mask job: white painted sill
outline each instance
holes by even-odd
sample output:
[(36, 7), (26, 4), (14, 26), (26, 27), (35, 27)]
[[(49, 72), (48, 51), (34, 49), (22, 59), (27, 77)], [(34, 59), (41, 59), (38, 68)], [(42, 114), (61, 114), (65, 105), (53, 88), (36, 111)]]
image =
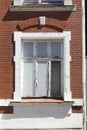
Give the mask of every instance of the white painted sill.
[(67, 101), (55, 99), (23, 99), (20, 101), (16, 101), (12, 100), (11, 99), (10, 104), (21, 103), (48, 103), (53, 104), (54, 103), (58, 104), (63, 103), (68, 103), (73, 104), (75, 102), (73, 101)]

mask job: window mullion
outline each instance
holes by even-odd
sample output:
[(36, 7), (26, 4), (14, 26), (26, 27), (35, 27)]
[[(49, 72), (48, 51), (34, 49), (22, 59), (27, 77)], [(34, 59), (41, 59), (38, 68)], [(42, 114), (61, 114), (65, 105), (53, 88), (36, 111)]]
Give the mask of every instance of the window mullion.
[(38, 0), (38, 3), (41, 3), (42, 0)]
[[(38, 76), (38, 64), (36, 60), (34, 60), (34, 97), (37, 97), (38, 95), (38, 88), (37, 86), (38, 82), (37, 84), (38, 80), (37, 82)], [(37, 55), (37, 42), (34, 42), (33, 45), (33, 56), (36, 57)]]
[(48, 64), (48, 97), (51, 97), (51, 61), (49, 61)]
[(36, 69), (35, 65), (36, 67), (35, 62), (34, 60), (33, 65), (33, 97), (35, 97), (36, 89), (35, 91), (36, 85)]
[(36, 60), (35, 63), (35, 68), (34, 66), (35, 74), (34, 72), (35, 77), (35, 81), (33, 82), (35, 82), (34, 91), (35, 92), (34, 95), (36, 98), (38, 95), (38, 85), (37, 87), (38, 81), (38, 64)]
[(24, 58), (24, 42), (22, 43), (21, 54), (21, 58)]

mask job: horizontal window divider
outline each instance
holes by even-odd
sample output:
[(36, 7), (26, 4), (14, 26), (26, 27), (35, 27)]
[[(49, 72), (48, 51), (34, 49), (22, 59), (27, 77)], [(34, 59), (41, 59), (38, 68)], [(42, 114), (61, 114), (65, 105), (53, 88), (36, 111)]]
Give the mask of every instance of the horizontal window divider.
[(61, 43), (63, 43), (63, 39), (50, 39), (52, 38), (46, 39), (39, 39), (40, 38), (33, 40), (35, 39), (22, 39), (22, 40), (24, 43), (29, 42), (33, 42), (31, 43), (36, 42), (43, 42), (43, 40), (44, 40), (45, 43), (50, 42), (56, 42), (60, 44)]
[(40, 2), (42, 3), (36, 2), (23, 2), (22, 6), (23, 5), (34, 4), (49, 4), (53, 5), (51, 4), (56, 5), (54, 4), (60, 5), (64, 5), (60, 3), (55, 3), (57, 2), (53, 3), (49, 2), (50, 3), (44, 2)]
[(24, 61), (30, 60), (33, 61), (34, 60), (41, 61), (39, 60), (44, 61), (49, 61), (47, 60), (54, 61), (62, 61), (64, 59), (62, 58), (42, 58), (44, 57), (40, 58), (35, 58), (37, 57), (33, 58), (32, 57), (30, 58), (26, 58), (28, 57), (20, 59)]

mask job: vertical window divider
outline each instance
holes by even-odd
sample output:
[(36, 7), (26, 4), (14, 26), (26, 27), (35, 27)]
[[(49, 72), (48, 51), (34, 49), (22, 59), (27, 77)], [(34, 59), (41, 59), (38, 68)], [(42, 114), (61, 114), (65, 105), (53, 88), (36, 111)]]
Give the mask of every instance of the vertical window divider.
[(48, 97), (51, 97), (51, 61), (49, 61), (48, 64)]
[(33, 86), (33, 96), (35, 96), (36, 90), (36, 69), (35, 60), (33, 63), (33, 81), (34, 79)]
[[(51, 61), (48, 61), (48, 72), (47, 70), (48, 74), (48, 82), (47, 95), (49, 97), (51, 97)], [(47, 42), (47, 51), (48, 57), (51, 57), (51, 43), (49, 42)]]
[(21, 97), (23, 97), (23, 86), (24, 82), (23, 84), (24, 80), (22, 82), (22, 77), (24, 79), (23, 69), (24, 67), (24, 62), (21, 58)]
[(43, 0), (38, 0), (38, 3), (41, 3), (42, 1)]
[(38, 63), (36, 62), (39, 62), (35, 60), (35, 97), (39, 96), (38, 95)]
[(24, 42), (22, 41), (21, 45), (22, 43), (21, 51), (21, 58), (23, 58), (24, 52), (23, 50), (24, 46)]

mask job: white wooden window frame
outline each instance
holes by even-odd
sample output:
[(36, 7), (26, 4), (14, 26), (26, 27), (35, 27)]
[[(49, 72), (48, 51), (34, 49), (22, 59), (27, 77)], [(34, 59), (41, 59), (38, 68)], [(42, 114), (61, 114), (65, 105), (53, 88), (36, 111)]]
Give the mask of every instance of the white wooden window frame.
[(40, 40), (43, 39), (43, 40), (45, 39), (50, 40), (48, 39), (52, 40), (50, 39), (54, 40), (52, 39), (57, 40), (62, 39), (63, 41), (64, 56), (63, 57), (63, 69), (62, 78), (64, 82), (62, 83), (63, 87), (63, 95), (64, 101), (71, 101), (72, 99), (70, 88), (70, 63), (71, 59), (70, 54), (70, 44), (71, 36), (71, 32), (67, 31), (65, 31), (61, 33), (26, 33), (18, 32), (14, 32), (15, 50), (14, 63), (15, 61), (15, 88), (14, 97), (14, 101), (21, 101), (21, 94), (22, 96), (21, 92), (22, 94), (21, 89), (21, 70), (22, 72), (21, 63), (21, 54), (22, 44), (22, 40), (34, 40), (32, 39), (36, 40), (34, 39), (38, 40), (36, 39)]
[[(21, 6), (23, 4), (24, 0), (14, 0), (14, 5), (19, 6), (17, 5)], [(64, 5), (72, 5), (72, 0), (64, 0), (63, 4), (64, 2)], [(38, 3), (41, 3), (41, 0), (38, 0)]]

